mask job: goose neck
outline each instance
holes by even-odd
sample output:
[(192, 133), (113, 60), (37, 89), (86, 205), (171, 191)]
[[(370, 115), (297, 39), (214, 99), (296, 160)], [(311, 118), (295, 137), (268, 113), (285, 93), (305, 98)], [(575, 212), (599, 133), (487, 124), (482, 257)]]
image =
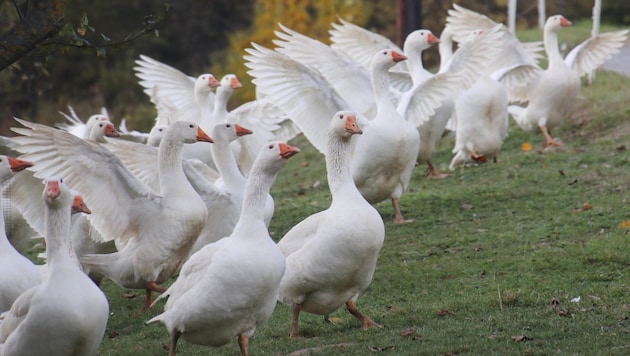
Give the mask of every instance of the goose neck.
[(216, 138), (211, 147), (211, 155), (219, 173), (226, 185), (231, 186), (237, 186), (242, 188), (246, 183), (246, 179), (241, 172), (234, 156), (231, 151), (229, 142)]
[(351, 172), (350, 163), (350, 138), (342, 138), (338, 136), (329, 134), (328, 141), (328, 145), (326, 158), (327, 176), (328, 182), (333, 198), (341, 192), (346, 192), (355, 191), (358, 195), (358, 191), (354, 183)]
[(219, 87), (216, 93), (214, 106), (212, 116), (217, 119), (216, 123), (224, 122), (226, 117), (227, 111), (227, 105), (228, 101), (232, 95), (233, 91), (231, 88), (227, 89), (223, 87)]
[(46, 241), (46, 256), (48, 265), (51, 270), (63, 265), (70, 263), (79, 266), (79, 262), (70, 242), (71, 210), (69, 206), (63, 206), (59, 208), (51, 208), (47, 207), (45, 212), (46, 230), (45, 243)]
[(564, 61), (563, 60), (559, 48), (557, 31), (552, 29), (547, 29), (547, 27), (544, 31), (544, 45), (545, 49), (548, 59), (549, 65), (556, 64)]
[(190, 186), (183, 171), (182, 160), (182, 155), (183, 143), (175, 141), (167, 134), (162, 140), (158, 150), (158, 168), (160, 179), (160, 188), (163, 195), (174, 193), (177, 187)]
[(278, 169), (272, 169), (263, 165), (260, 161), (256, 161), (252, 167), (250, 174), (247, 180), (239, 224), (243, 221), (253, 221), (264, 222), (266, 202), (272, 185), (276, 178), (278, 173)]
[(389, 79), (387, 69), (382, 67), (377, 66), (372, 68), (372, 73), (371, 80), (375, 97), (378, 112), (391, 111), (395, 111), (394, 105), (390, 97), (389, 88)]

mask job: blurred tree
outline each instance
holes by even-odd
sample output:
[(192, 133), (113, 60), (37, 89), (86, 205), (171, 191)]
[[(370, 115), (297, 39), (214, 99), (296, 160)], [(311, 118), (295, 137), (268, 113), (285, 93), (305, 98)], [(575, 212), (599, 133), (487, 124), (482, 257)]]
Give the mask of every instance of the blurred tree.
[(355, 0), (324, 0), (320, 1), (298, 0), (287, 0), (279, 2), (272, 0), (257, 0), (255, 6), (253, 22), (251, 27), (229, 34), (229, 46), (224, 50), (215, 52), (211, 56), (213, 64), (212, 73), (219, 77), (227, 73), (234, 73), (243, 81), (244, 87), (235, 92), (233, 104), (255, 99), (254, 85), (246, 85), (247, 69), (243, 64), (244, 49), (250, 47), (253, 42), (269, 47), (273, 47), (271, 41), (275, 36), (273, 32), (279, 28), (277, 24), (281, 23), (294, 30), (327, 43), (332, 22), (336, 22), (338, 16), (362, 26), (370, 13), (370, 6), (363, 1)]

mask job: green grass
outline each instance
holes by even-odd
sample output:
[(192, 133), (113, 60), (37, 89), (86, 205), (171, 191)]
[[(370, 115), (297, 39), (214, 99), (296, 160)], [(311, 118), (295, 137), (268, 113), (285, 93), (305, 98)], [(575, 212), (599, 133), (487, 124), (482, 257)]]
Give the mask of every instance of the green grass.
[[(529, 135), (512, 124), (498, 162), (459, 169), (444, 181), (424, 178), (424, 167), (417, 168), (402, 202), (403, 214), (415, 222), (403, 225), (392, 225), (393, 209), (388, 201), (376, 205), (386, 223), (386, 239), (372, 284), (357, 303), (361, 310), (383, 325), (383, 329), (360, 330), (358, 322), (343, 309), (330, 315), (336, 323), (327, 322), (320, 316), (303, 314), (300, 321), (302, 339), (289, 339), (290, 308), (279, 304), (268, 324), (258, 331), (249, 343), (252, 355), (283, 355), (311, 348), (315, 349), (293, 355), (364, 354), (375, 352), (400, 355), (439, 354), (626, 354), (630, 351), (629, 253), (627, 248), (630, 230), (619, 226), (630, 219), (630, 160), (627, 149), (630, 142), (630, 107), (627, 103), (630, 80), (611, 73), (599, 72), (595, 83), (585, 87), (570, 119), (553, 133), (566, 144), (563, 148), (542, 150), (543, 135)], [(270, 229), (276, 240), (303, 218), (328, 206), (330, 198), (326, 182), (323, 158), (302, 137), (293, 142), (303, 150), (280, 175), (272, 191), (276, 201), (276, 212)], [(144, 325), (144, 321), (157, 314), (161, 306), (154, 311), (138, 313), (144, 299), (141, 291), (124, 290), (107, 281), (103, 287), (110, 301), (112, 315), (99, 355), (163, 355), (169, 338), (162, 324)], [(177, 348), (180, 355), (239, 354), (236, 341), (217, 350), (181, 342)], [(445, 137), (432, 159), (444, 171), (452, 156), (453, 138)], [(523, 142), (531, 142), (535, 149), (525, 153), (520, 147)], [(570, 302), (579, 295), (580, 302)]]

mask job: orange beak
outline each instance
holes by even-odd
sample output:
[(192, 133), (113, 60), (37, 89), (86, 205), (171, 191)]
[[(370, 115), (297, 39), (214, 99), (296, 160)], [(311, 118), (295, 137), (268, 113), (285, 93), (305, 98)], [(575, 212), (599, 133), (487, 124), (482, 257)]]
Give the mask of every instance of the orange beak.
[(246, 135), (251, 134), (254, 132), (237, 124), (235, 124), (236, 135), (238, 136), (242, 136)]
[(356, 116), (348, 116), (347, 119), (345, 127), (346, 131), (351, 134), (361, 134), (363, 133), (356, 120)]
[(208, 83), (210, 87), (215, 88), (219, 86), (220, 86), (220, 82), (218, 81), (217, 80), (214, 76), (210, 76), (208, 80)]
[(429, 33), (428, 36), (428, 44), (433, 45), (431, 44), (439, 43), (440, 41), (440, 39), (438, 37), (431, 33)]
[(110, 137), (119, 137), (121, 136), (120, 132), (119, 132), (115, 129), (114, 125), (110, 123), (109, 125), (108, 123), (105, 129), (105, 136)]
[(13, 172), (19, 172), (29, 167), (33, 167), (33, 163), (23, 160), (17, 159), (12, 157), (8, 157), (10, 167)]
[(82, 212), (87, 214), (91, 214), (91, 210), (89, 209), (83, 200), (82, 196), (80, 195), (75, 195), (73, 200), (72, 209), (72, 213), (77, 213)]
[(201, 128), (202, 127), (198, 127), (198, 131), (197, 133), (196, 140), (202, 142), (207, 142), (212, 143), (214, 142), (211, 137), (206, 134)]
[(300, 152), (299, 148), (289, 145), (285, 143), (281, 143), (279, 144), (280, 152), (280, 156), (284, 159), (288, 159), (296, 154)]
[(54, 198), (56, 198), (61, 194), (61, 190), (59, 182), (60, 181), (54, 180), (46, 182), (46, 192), (47, 196)]
[(233, 89), (237, 89), (242, 87), (242, 85), (238, 79), (239, 78), (233, 77), (231, 80), (231, 86)]
[(560, 20), (560, 24), (562, 27), (571, 26), (572, 24), (572, 22), (567, 19), (563, 17), (561, 17)]
[(399, 62), (407, 59), (408, 58), (404, 55), (396, 51), (392, 51), (392, 58), (394, 62)]

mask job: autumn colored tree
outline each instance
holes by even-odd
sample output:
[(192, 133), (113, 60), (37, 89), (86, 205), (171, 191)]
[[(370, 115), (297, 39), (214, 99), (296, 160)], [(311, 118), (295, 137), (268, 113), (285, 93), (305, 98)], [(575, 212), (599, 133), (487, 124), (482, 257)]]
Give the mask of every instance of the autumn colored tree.
[(363, 25), (371, 13), (369, 4), (359, 0), (324, 0), (315, 2), (307, 0), (287, 0), (283, 1), (265, 0), (260, 0), (255, 3), (254, 19), (250, 28), (230, 34), (229, 39), (229, 46), (224, 50), (211, 55), (213, 64), (212, 69), (213, 74), (220, 77), (227, 73), (235, 73), (243, 83), (244, 87), (236, 91), (233, 103), (239, 103), (254, 99), (254, 85), (248, 83), (250, 78), (246, 73), (247, 69), (244, 65), (245, 48), (251, 47), (252, 42), (274, 48), (271, 41), (275, 38), (274, 31), (279, 29), (278, 22), (308, 36), (328, 43), (328, 31), (331, 27), (331, 23), (336, 22), (339, 16), (358, 25)]

